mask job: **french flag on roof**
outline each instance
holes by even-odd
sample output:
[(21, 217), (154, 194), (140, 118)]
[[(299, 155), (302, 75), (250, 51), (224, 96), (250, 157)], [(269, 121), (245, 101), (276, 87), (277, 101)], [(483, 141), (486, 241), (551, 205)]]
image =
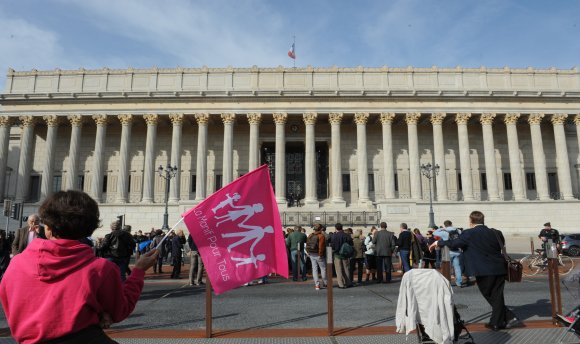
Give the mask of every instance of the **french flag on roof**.
[(295, 48), (295, 43), (293, 43), (290, 48), (288, 52), (288, 56), (293, 59), (296, 59)]

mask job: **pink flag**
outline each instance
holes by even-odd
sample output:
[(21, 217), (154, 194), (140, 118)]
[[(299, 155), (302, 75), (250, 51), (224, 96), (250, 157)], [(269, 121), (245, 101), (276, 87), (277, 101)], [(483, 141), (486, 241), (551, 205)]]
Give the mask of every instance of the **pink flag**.
[(264, 165), (259, 168), (243, 176), (211, 195), (194, 208), (183, 214), (184, 221), (198, 248), (213, 288), (217, 295), (274, 272), (288, 278), (287, 254), (281, 221), (270, 180), (268, 166)]

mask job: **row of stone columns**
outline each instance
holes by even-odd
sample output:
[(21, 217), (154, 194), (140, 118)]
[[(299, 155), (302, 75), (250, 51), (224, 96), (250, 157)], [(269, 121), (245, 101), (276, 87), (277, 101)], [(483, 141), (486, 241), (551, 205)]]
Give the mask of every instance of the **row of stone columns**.
[[(313, 205), (318, 203), (316, 195), (315, 146), (315, 126), (318, 116), (316, 112), (303, 113), (305, 128), (305, 205)], [(544, 114), (532, 113), (527, 117), (531, 132), (534, 167), (539, 200), (549, 200), (546, 164), (540, 127)], [(480, 117), (483, 135), (485, 165), (489, 201), (500, 200), (492, 125), (496, 113), (483, 113)], [(366, 126), (369, 116), (368, 112), (354, 113), (357, 136), (357, 164), (358, 196), (360, 205), (370, 204), (368, 184)], [(507, 113), (504, 118), (507, 129), (509, 162), (515, 200), (526, 200), (519, 154), (519, 147), (516, 124), (520, 117), (520, 113)], [(328, 114), (331, 127), (331, 203), (343, 205), (340, 141), (340, 126), (344, 114), (336, 112)], [(573, 199), (564, 129), (565, 113), (550, 116), (554, 131), (557, 159), (558, 181), (564, 199)], [(471, 113), (459, 113), (454, 117), (457, 124), (463, 199), (468, 201), (474, 199), (471, 171), (469, 143), (467, 123), (471, 117)], [(16, 201), (23, 201), (27, 195), (34, 124), (33, 116), (21, 116), (22, 133), (16, 197)], [(155, 149), (158, 114), (147, 114), (143, 116), (147, 126), (142, 202), (153, 203), (153, 189), (155, 173)], [(133, 115), (122, 114), (118, 116), (122, 128), (116, 202), (123, 203), (128, 202), (129, 156)], [(417, 126), (421, 113), (407, 113), (404, 117), (408, 127), (409, 168), (411, 199), (422, 198)], [(285, 192), (285, 125), (288, 117), (287, 113), (274, 113), (273, 118), (276, 126), (275, 149), (275, 185), (277, 202), (283, 204), (287, 203)], [(392, 124), (396, 113), (380, 113), (383, 135), (384, 199), (395, 199)], [(198, 125), (196, 176), (196, 200), (201, 201), (206, 197), (208, 113), (196, 113), (194, 117)], [(447, 113), (432, 113), (430, 118), (433, 128), (434, 152), (434, 163), (439, 165), (441, 173), (436, 177), (437, 197), (440, 201), (448, 200), (442, 124)], [(90, 190), (91, 195), (99, 201), (102, 197), (102, 184), (104, 169), (103, 157), (106, 134), (107, 115), (93, 115), (97, 127), (93, 163), (94, 173)], [(43, 116), (47, 126), (46, 150), (41, 188), (42, 199), (51, 193), (52, 187), (54, 160), (53, 156), (59, 118), (55, 115)], [(171, 166), (176, 166), (178, 171), (171, 185), (169, 199), (173, 203), (179, 200), (183, 114), (169, 114), (172, 126)], [(77, 188), (78, 160), (83, 115), (69, 115), (68, 119), (72, 126), (69, 153), (69, 176), (66, 180), (65, 189)], [(221, 116), (224, 126), (223, 157), (223, 184), (233, 181), (233, 126), (236, 114), (224, 112)], [(249, 170), (257, 168), (259, 155), (259, 127), (262, 117), (261, 113), (248, 113), (247, 117), (250, 127)], [(6, 171), (10, 121), (8, 116), (0, 116), (0, 180), (4, 180)], [(580, 144), (580, 114), (575, 119)], [(0, 183), (0, 195), (4, 194), (4, 183)]]

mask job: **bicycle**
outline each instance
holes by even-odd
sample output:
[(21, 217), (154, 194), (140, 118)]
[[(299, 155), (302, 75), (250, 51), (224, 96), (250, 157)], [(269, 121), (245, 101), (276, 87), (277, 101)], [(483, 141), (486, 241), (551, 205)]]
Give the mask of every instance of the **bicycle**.
[[(537, 274), (541, 271), (547, 271), (548, 263), (548, 259), (543, 257), (543, 249), (535, 249), (536, 253), (524, 257), (520, 261), (523, 267), (523, 274), (526, 276), (532, 276)], [(569, 273), (574, 267), (574, 261), (569, 257), (558, 253), (558, 269), (560, 275), (565, 275)]]

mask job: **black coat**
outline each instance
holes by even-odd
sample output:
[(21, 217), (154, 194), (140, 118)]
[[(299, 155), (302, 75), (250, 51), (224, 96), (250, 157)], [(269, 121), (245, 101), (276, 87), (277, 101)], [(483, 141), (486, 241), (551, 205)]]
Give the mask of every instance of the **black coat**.
[(501, 231), (489, 228), (484, 225), (478, 225), (470, 229), (464, 230), (457, 239), (445, 241), (439, 240), (438, 246), (447, 246), (451, 249), (463, 248), (467, 276), (481, 276), (506, 275), (506, 263), (501, 251), (501, 247), (497, 237), (504, 244), (505, 240)]

